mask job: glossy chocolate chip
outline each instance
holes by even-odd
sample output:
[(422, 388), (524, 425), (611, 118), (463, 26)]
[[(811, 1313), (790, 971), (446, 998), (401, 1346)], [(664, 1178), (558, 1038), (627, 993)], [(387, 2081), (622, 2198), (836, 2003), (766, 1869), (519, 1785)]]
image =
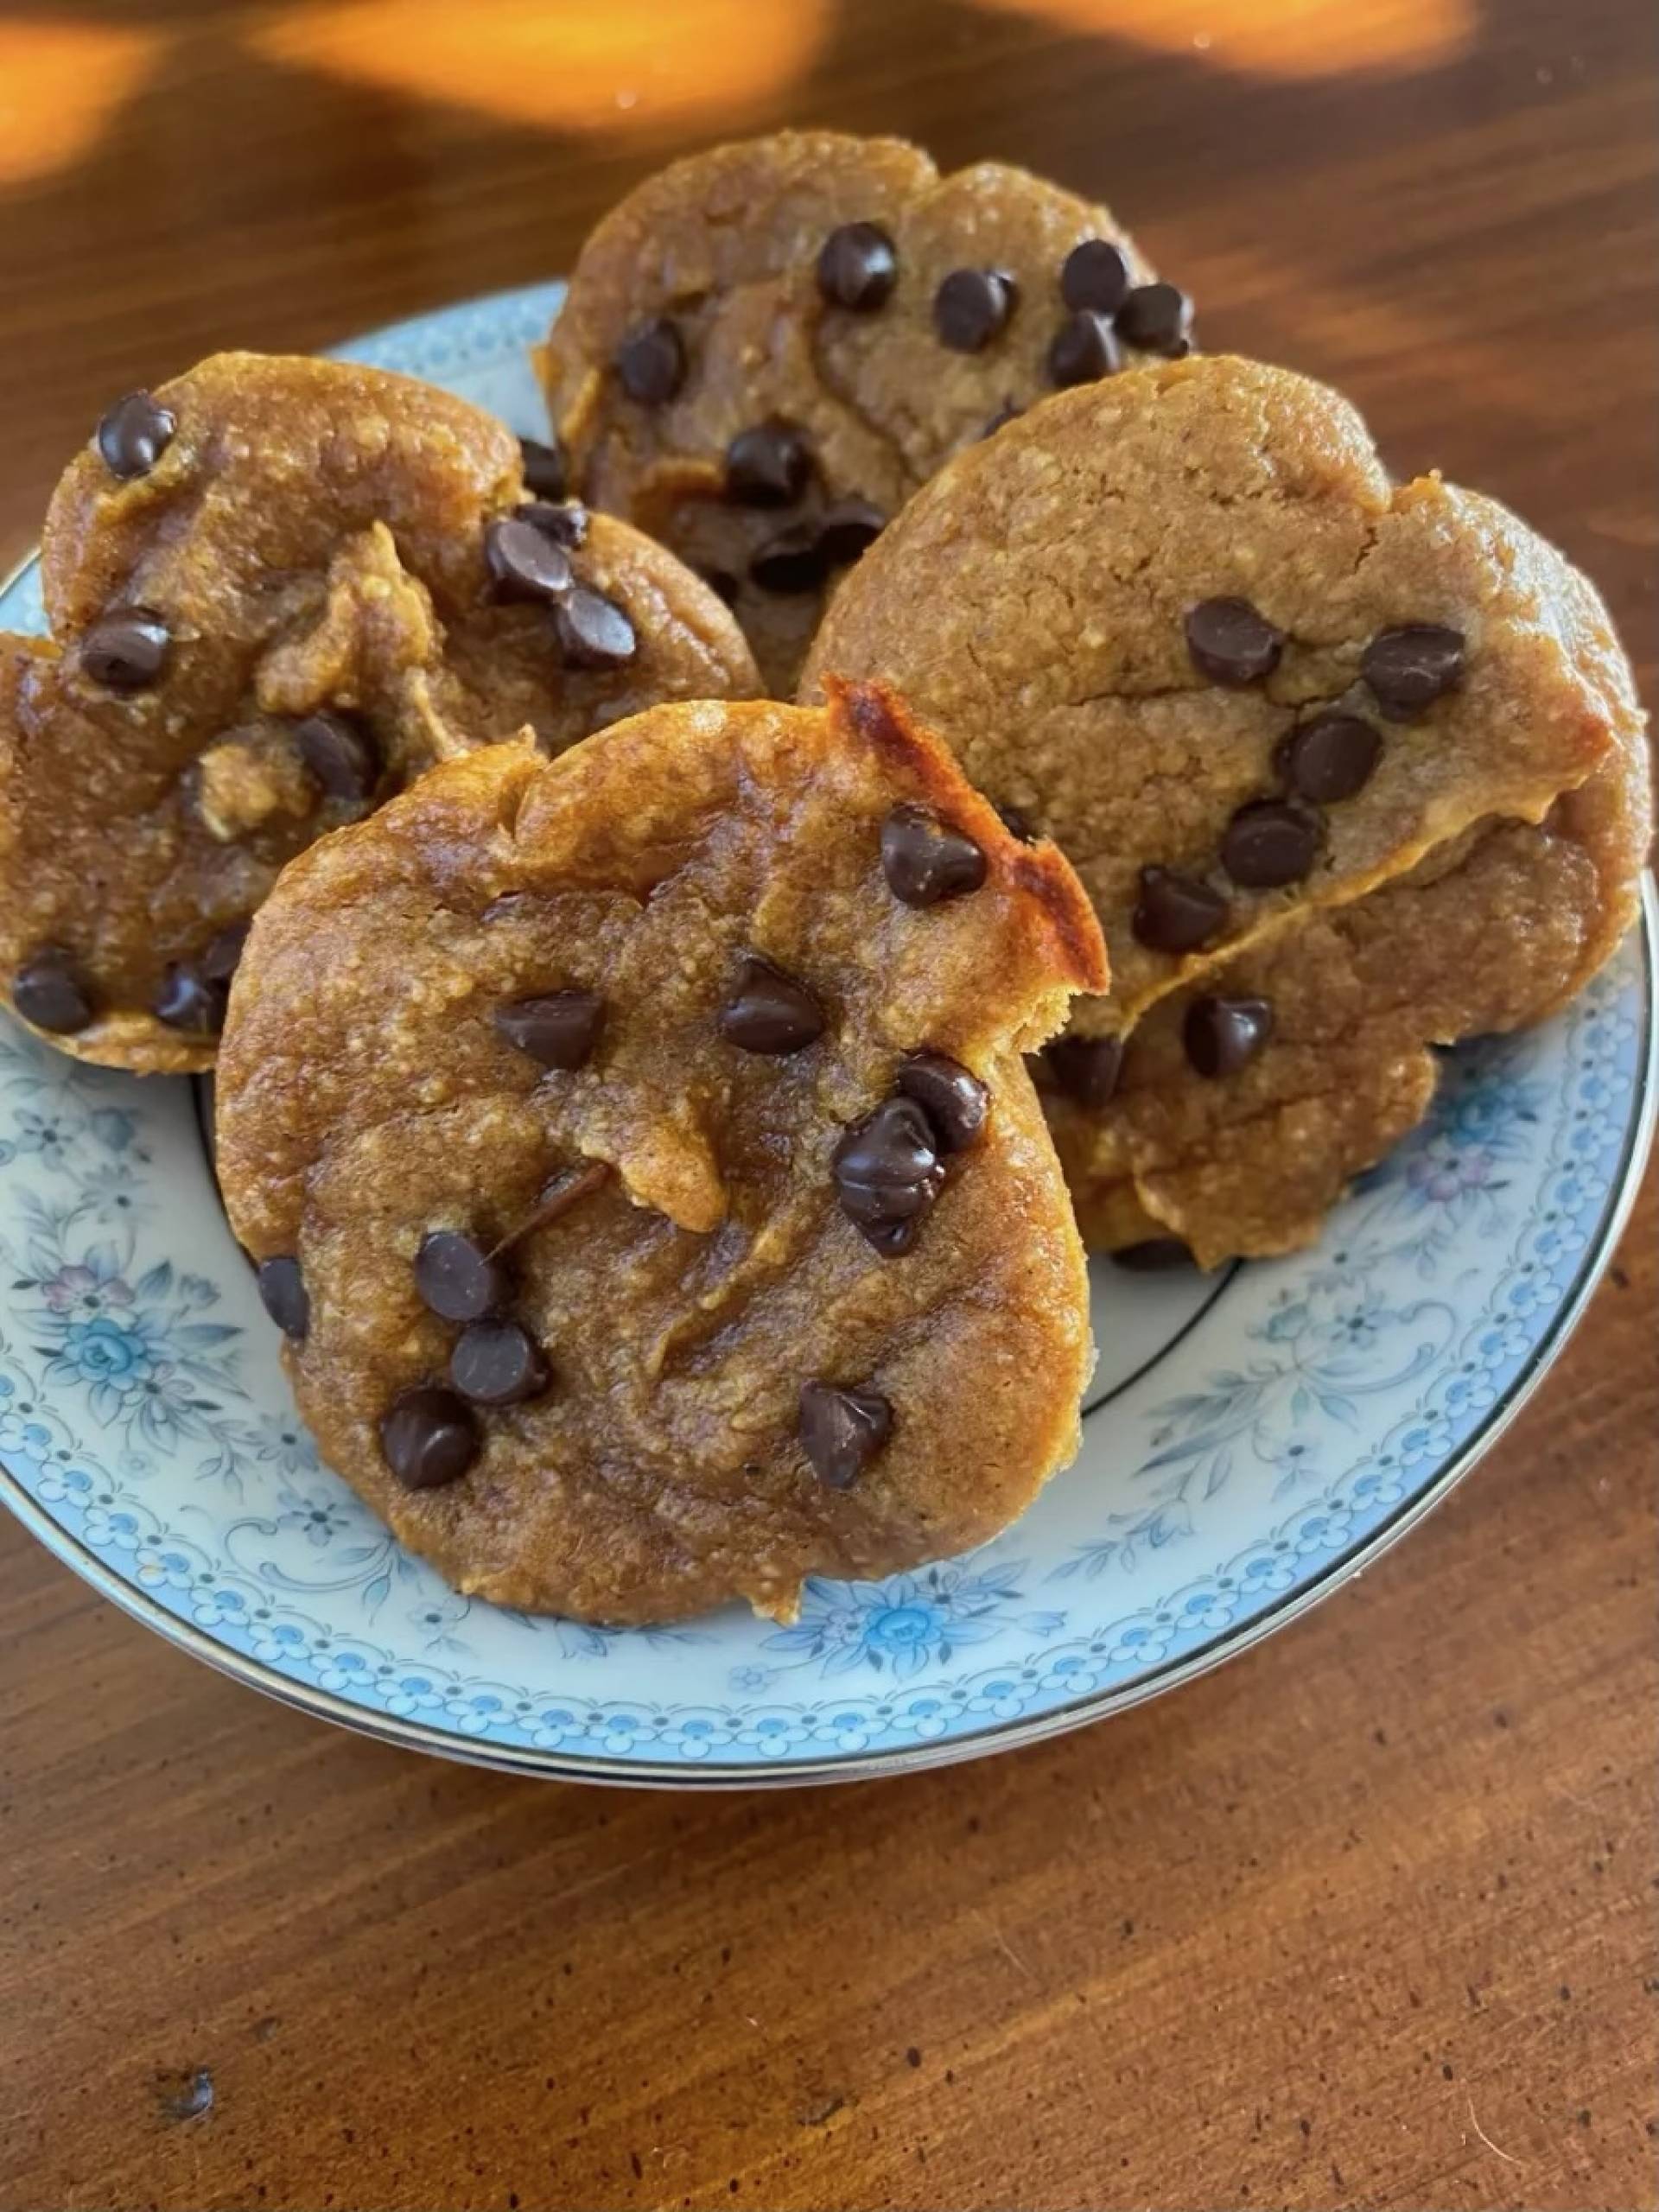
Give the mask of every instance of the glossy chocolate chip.
[(881, 861), (886, 879), (894, 895), (909, 906), (925, 907), (978, 889), (986, 879), (986, 859), (980, 847), (962, 833), (948, 826), (931, 810), (912, 801), (893, 807), (883, 824), (880, 836)]
[(1019, 417), (1026, 410), (1009, 398), (1005, 400), (994, 414), (988, 418), (979, 435), (982, 440), (991, 436), (1008, 423)]
[(1188, 1008), (1183, 1023), (1183, 1039), (1188, 1060), (1197, 1073), (1211, 1080), (1236, 1074), (1259, 1053), (1273, 1032), (1273, 1014), (1268, 1001), (1260, 998), (1231, 999), (1207, 995), (1194, 1001)]
[(763, 957), (751, 954), (741, 963), (730, 994), (717, 1019), (720, 1033), (728, 1042), (749, 1052), (779, 1056), (794, 1053), (818, 1039), (825, 1026), (824, 1014), (816, 998), (806, 987)]
[(880, 309), (891, 295), (897, 279), (897, 255), (893, 239), (880, 226), (869, 221), (856, 221), (839, 226), (829, 234), (820, 251), (817, 265), (817, 289), (826, 302), (862, 314)]
[(542, 602), (558, 599), (570, 588), (574, 578), (568, 551), (526, 513), (495, 518), (486, 527), (484, 537), (485, 559), (499, 598)]
[(750, 580), (759, 588), (777, 595), (796, 594), (815, 591), (823, 582), (830, 568), (821, 533), (816, 525), (804, 522), (788, 525), (760, 543), (751, 558), (748, 571)]
[(505, 1269), (483, 1247), (460, 1231), (440, 1230), (424, 1236), (416, 1253), (413, 1269), (416, 1288), (427, 1308), (445, 1320), (465, 1323), (486, 1317), (505, 1300), (508, 1287)]
[(494, 1008), (494, 1027), (505, 1041), (550, 1069), (570, 1071), (582, 1067), (589, 1058), (598, 1035), (603, 1015), (603, 1001), (599, 994), (582, 989), (569, 989), (505, 1003)]
[(565, 499), (568, 480), (568, 467), (564, 451), (559, 442), (547, 442), (529, 438), (519, 439), (524, 483), (528, 490), (537, 499), (557, 502)]
[(262, 1262), (255, 1270), (256, 1287), (267, 1313), (285, 1336), (296, 1342), (305, 1338), (310, 1324), (308, 1295), (299, 1261), (292, 1255), (278, 1255)]
[(1131, 931), (1137, 941), (1153, 950), (1182, 954), (1211, 942), (1224, 928), (1228, 916), (1227, 900), (1205, 883), (1174, 870), (1151, 864), (1141, 869), (1138, 900), (1131, 917)]
[(200, 959), (169, 963), (151, 1002), (151, 1010), (157, 1019), (184, 1033), (203, 1037), (216, 1036), (223, 1027), (228, 995), (228, 978), (207, 976)]
[(1069, 1035), (1056, 1039), (1043, 1049), (1043, 1062), (1058, 1089), (1084, 1107), (1094, 1111), (1105, 1106), (1116, 1094), (1123, 1060), (1124, 1043), (1120, 1038)]
[(1059, 328), (1049, 347), (1046, 362), (1050, 379), (1057, 387), (1065, 388), (1096, 380), (1115, 372), (1122, 364), (1122, 350), (1109, 318), (1093, 310), (1084, 309), (1073, 313)]
[(1391, 720), (1409, 720), (1461, 683), (1465, 664), (1465, 639), (1460, 632), (1445, 626), (1416, 623), (1384, 631), (1370, 642), (1362, 657), (1361, 671), (1363, 680)]
[(1119, 1249), (1108, 1255), (1114, 1265), (1129, 1273), (1160, 1273), (1192, 1265), (1192, 1254), (1181, 1240), (1172, 1237), (1155, 1237), (1141, 1241)]
[(176, 417), (147, 391), (136, 391), (118, 400), (99, 422), (96, 435), (99, 451), (110, 471), (119, 479), (129, 480), (147, 474), (171, 442), (176, 430)]
[(945, 1173), (926, 1114), (914, 1100), (895, 1096), (843, 1135), (832, 1158), (832, 1174), (842, 1208), (878, 1249), (890, 1255), (907, 1249), (943, 1185)]
[(634, 626), (624, 608), (601, 594), (582, 586), (569, 590), (554, 605), (554, 624), (563, 658), (569, 667), (586, 670), (607, 670), (625, 665), (635, 658), (639, 642)]
[(402, 1393), (380, 1421), (382, 1452), (392, 1474), (408, 1490), (442, 1487), (466, 1475), (478, 1456), (480, 1440), (475, 1418), (465, 1402), (450, 1390), (434, 1385), (423, 1385)]
[(512, 511), (516, 518), (532, 524), (557, 544), (568, 550), (576, 550), (586, 541), (589, 521), (588, 512), (580, 502), (571, 499), (558, 501), (536, 499), (522, 503)]
[(893, 1427), (891, 1404), (886, 1397), (870, 1389), (841, 1388), (814, 1380), (800, 1386), (798, 1436), (809, 1463), (826, 1488), (848, 1491), (887, 1441)]
[(62, 947), (48, 946), (35, 951), (20, 965), (12, 980), (12, 1000), (19, 1014), (39, 1029), (57, 1034), (73, 1034), (86, 1028), (96, 1016), (94, 996), (73, 954)]
[(1354, 796), (1370, 780), (1381, 751), (1381, 734), (1358, 717), (1335, 710), (1321, 713), (1292, 730), (1275, 748), (1274, 765), (1288, 786), (1300, 797), (1319, 804), (1332, 804)]
[(1116, 327), (1123, 341), (1141, 350), (1171, 355), (1181, 354), (1189, 349), (1192, 315), (1192, 302), (1186, 295), (1171, 283), (1156, 282), (1132, 289), (1116, 312)]
[(938, 1152), (947, 1156), (969, 1149), (984, 1130), (990, 1096), (986, 1085), (954, 1058), (935, 1051), (923, 1050), (908, 1055), (899, 1065), (894, 1078), (899, 1093), (923, 1108)]
[(381, 766), (378, 747), (365, 724), (355, 717), (335, 712), (323, 712), (307, 717), (294, 727), (294, 740), (304, 763), (327, 797), (358, 804), (371, 799), (380, 779)]
[(1017, 289), (1012, 277), (1000, 270), (963, 268), (949, 273), (938, 287), (933, 303), (933, 320), (939, 341), (954, 350), (969, 353), (980, 351), (1006, 327), (1016, 304)]
[(1184, 622), (1190, 658), (1198, 671), (1214, 683), (1240, 689), (1268, 674), (1278, 665), (1285, 640), (1283, 632), (1268, 621), (1250, 602), (1239, 596), (1222, 596), (1202, 601), (1189, 610)]
[(804, 434), (787, 423), (773, 421), (741, 431), (728, 444), (725, 460), (724, 486), (727, 499), (737, 504), (765, 508), (791, 505), (803, 495), (812, 472), (812, 454)]
[(493, 1408), (518, 1403), (544, 1393), (550, 1380), (548, 1367), (537, 1346), (521, 1325), (511, 1320), (482, 1319), (467, 1325), (450, 1355), (449, 1375), (453, 1386), (464, 1398)]
[(635, 327), (623, 339), (615, 353), (614, 365), (620, 381), (628, 396), (643, 405), (653, 407), (665, 404), (679, 391), (686, 377), (687, 361), (683, 338), (676, 324), (668, 317), (657, 317)]
[(1231, 880), (1243, 887), (1262, 890), (1305, 880), (1313, 865), (1319, 844), (1319, 818), (1303, 806), (1275, 799), (1249, 803), (1235, 813), (1224, 833), (1220, 850), (1221, 863)]
[(844, 566), (858, 560), (885, 529), (887, 518), (881, 510), (871, 502), (858, 496), (848, 496), (828, 505), (819, 523), (819, 547), (829, 566)]
[(171, 641), (166, 623), (154, 612), (139, 607), (114, 609), (89, 627), (82, 639), (79, 655), (81, 668), (92, 681), (115, 691), (133, 692), (147, 689), (158, 680), (166, 664)]
[(1066, 257), (1060, 273), (1060, 292), (1065, 305), (1073, 311), (1091, 310), (1112, 315), (1123, 302), (1130, 289), (1131, 270), (1126, 255), (1113, 241), (1090, 238), (1079, 243)]

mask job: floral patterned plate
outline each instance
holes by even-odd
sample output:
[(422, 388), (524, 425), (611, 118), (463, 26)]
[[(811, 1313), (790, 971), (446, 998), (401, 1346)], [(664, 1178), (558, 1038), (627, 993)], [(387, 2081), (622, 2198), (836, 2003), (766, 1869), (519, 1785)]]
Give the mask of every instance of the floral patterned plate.
[[(821, 1779), (928, 1764), (1031, 1740), (1148, 1697), (1253, 1642), (1350, 1576), (1423, 1513), (1498, 1435), (1567, 1337), (1611, 1252), (1643, 1166), (1655, 1098), (1651, 910), (1644, 930), (1567, 1014), (1543, 1030), (1453, 1055), (1433, 1119), (1357, 1189), (1313, 1252), (1208, 1278), (1096, 1273), (1093, 1317), (1102, 1358), (1087, 1406), (1083, 1455), (1012, 1531), (972, 1556), (873, 1584), (812, 1584), (796, 1625), (782, 1629), (732, 1610), (669, 1631), (603, 1631), (467, 1601), (402, 1549), (317, 1459), (293, 1409), (270, 1327), (217, 1205), (188, 1084), (82, 1068), (0, 1020), (0, 1491), (28, 1527), (94, 1586), (184, 1648), (291, 1703), (403, 1743), (531, 1773), (618, 1781), (695, 1783)], [(449, 385), (535, 433), (544, 423), (523, 349), (544, 327), (557, 292), (546, 287), (458, 308), (375, 334), (351, 353)], [(29, 567), (0, 596), (0, 628), (41, 627), (37, 574)]]

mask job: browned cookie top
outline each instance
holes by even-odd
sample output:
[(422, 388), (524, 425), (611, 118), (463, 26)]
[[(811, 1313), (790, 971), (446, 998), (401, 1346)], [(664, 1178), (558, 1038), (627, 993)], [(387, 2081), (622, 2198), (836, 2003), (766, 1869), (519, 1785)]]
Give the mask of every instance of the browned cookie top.
[(1020, 169), (985, 162), (942, 179), (925, 153), (901, 141), (809, 130), (720, 147), (676, 163), (638, 188), (595, 229), (581, 256), (542, 361), (552, 416), (568, 445), (582, 495), (657, 533), (731, 595), (770, 686), (791, 692), (827, 588), (950, 454), (1058, 385), (1100, 378), (1147, 355), (1185, 353), (1190, 342), (1191, 306), (1173, 287), (1160, 283), (1110, 213)]
[(1071, 994), (1103, 980), (1103, 950), (1084, 898), (1055, 849), (1015, 841), (939, 749), (868, 689), (819, 709), (708, 704), (657, 709), (549, 764), (523, 747), (493, 747), (441, 767), (367, 821), (294, 862), (256, 921), (232, 1001), (219, 1071), (219, 1172), (232, 1218), (283, 1327), (298, 1400), (328, 1462), (459, 1586), (511, 1604), (610, 1621), (667, 1620), (737, 1595), (786, 1617), (807, 1573), (877, 1574), (981, 1541), (1013, 1516), (1072, 1448), (1089, 1352), (1084, 1259), (1022, 1055), (1061, 1024)]
[(623, 524), (567, 505), (527, 502), (518, 442), (493, 419), (451, 396), (396, 376), (321, 360), (219, 355), (162, 389), (119, 401), (60, 482), (48, 518), (42, 559), (50, 638), (0, 639), (0, 986), (16, 1010), (72, 1052), (119, 1065), (160, 1070), (208, 1066), (245, 924), (286, 861), (323, 831), (359, 817), (434, 761), (529, 726), (550, 750), (661, 698), (752, 694), (759, 681), (741, 634), (715, 596), (670, 556)]

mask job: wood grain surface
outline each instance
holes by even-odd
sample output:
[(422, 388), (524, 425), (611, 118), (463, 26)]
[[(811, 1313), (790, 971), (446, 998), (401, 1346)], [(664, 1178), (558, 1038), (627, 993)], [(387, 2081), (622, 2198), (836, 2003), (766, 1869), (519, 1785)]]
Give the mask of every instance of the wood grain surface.
[[(1652, 1191), (1581, 1330), (1528, 1411), (1441, 1512), (1323, 1610), (1178, 1695), (1054, 1744), (969, 1767), (849, 1789), (748, 1796), (608, 1792), (512, 1781), (362, 1742), (222, 1681), (105, 1606), (7, 1522), (0, 1549), (0, 2205), (24, 2208), (1650, 2208), (1656, 2185), (1655, 1446), (1659, 1395)], [(0, 19), (0, 556), (23, 550), (58, 470), (111, 396), (226, 344), (309, 348), (398, 314), (561, 270), (598, 213), (671, 150), (792, 118), (909, 132), (945, 161), (1009, 156), (1112, 202), (1199, 302), (1202, 339), (1328, 375), (1359, 399), (1398, 466), (1440, 465), (1520, 507), (1598, 577), (1650, 683), (1656, 583), (1655, 67), (1649, 0), (316, 0), (311, 5), (7, 1)]]

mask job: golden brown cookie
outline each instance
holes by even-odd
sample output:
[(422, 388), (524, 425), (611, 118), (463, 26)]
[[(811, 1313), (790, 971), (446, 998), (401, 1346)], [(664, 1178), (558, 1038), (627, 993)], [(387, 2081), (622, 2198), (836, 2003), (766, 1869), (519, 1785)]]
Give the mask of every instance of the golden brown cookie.
[(50, 638), (0, 638), (0, 987), (17, 1011), (72, 1053), (141, 1071), (208, 1067), (244, 927), (286, 861), (321, 833), (361, 816), (433, 762), (529, 726), (550, 751), (661, 698), (753, 694), (758, 676), (729, 614), (702, 582), (624, 524), (525, 499), (518, 442), (470, 404), (403, 378), (321, 360), (218, 356), (157, 391), (121, 400), (61, 480), (48, 518), (41, 564)]
[(874, 1575), (979, 1543), (1014, 1516), (1077, 1446), (1078, 1395), (1090, 1362), (1083, 1251), (1023, 1056), (1061, 1025), (1072, 993), (1102, 987), (1104, 952), (1085, 898), (1056, 850), (1014, 840), (937, 745), (866, 686), (817, 711), (771, 703), (663, 707), (547, 763), (525, 747), (490, 747), (441, 766), (368, 820), (294, 861), (257, 918), (232, 996), (219, 1071), (219, 1170), (233, 1228), (257, 1262), (299, 1400), (326, 1459), (457, 1586), (511, 1605), (619, 1623), (671, 1619), (735, 1597), (786, 1618), (809, 1573)]
[(730, 594), (770, 687), (787, 696), (817, 620), (826, 586), (951, 454), (1046, 392), (1190, 346), (1191, 305), (1173, 286), (1160, 283), (1109, 213), (1020, 169), (987, 162), (942, 178), (925, 153), (900, 140), (791, 131), (690, 156), (646, 180), (601, 222), (583, 249), (542, 360), (549, 404), (584, 497), (649, 529)]

